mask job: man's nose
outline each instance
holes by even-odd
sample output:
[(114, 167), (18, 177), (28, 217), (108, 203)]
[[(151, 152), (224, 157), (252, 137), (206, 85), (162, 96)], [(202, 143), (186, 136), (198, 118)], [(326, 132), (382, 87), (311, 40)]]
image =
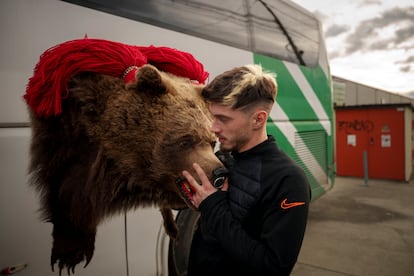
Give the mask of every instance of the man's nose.
[(215, 121), (214, 119), (211, 125), (210, 130), (210, 131), (214, 133), (218, 133), (219, 132), (219, 128), (216, 122)]

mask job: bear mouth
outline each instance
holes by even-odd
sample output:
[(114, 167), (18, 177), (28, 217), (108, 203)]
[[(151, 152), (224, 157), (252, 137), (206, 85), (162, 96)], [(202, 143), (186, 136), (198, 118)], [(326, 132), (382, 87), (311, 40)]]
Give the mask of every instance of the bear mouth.
[[(193, 203), (193, 196), (194, 192), (191, 186), (185, 177), (181, 176), (176, 181), (176, 185), (182, 197), (187, 205), (191, 208), (197, 210), (197, 209)], [(227, 168), (223, 167), (219, 167), (215, 169), (214, 169), (212, 173), (212, 184), (216, 189), (221, 190), (221, 189), (226, 181), (229, 174), (229, 172)]]
[(176, 185), (178, 189), (180, 192), (181, 196), (184, 200), (187, 205), (191, 208), (196, 210), (197, 208), (194, 206), (192, 198), (193, 198), (193, 194), (194, 194), (189, 183), (187, 181), (185, 177), (179, 177), (176, 181)]

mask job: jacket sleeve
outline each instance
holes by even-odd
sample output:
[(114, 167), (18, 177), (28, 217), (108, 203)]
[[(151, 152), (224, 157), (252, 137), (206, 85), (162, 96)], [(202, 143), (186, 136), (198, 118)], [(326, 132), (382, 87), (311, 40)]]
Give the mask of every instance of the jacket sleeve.
[(205, 199), (199, 207), (201, 213), (200, 224), (203, 235), (208, 239), (216, 239), (227, 253), (241, 266), (245, 266), (249, 269), (265, 274), (289, 275), (297, 259), (305, 231), (310, 198), (309, 187), (306, 177), (302, 172), (294, 171), (283, 175), (282, 179), (277, 179), (278, 185), (269, 185), (270, 188), (264, 191), (259, 205), (261, 216), (260, 221), (262, 230), (259, 239), (253, 239), (242, 227), (241, 223), (232, 216), (225, 192), (218, 191)]

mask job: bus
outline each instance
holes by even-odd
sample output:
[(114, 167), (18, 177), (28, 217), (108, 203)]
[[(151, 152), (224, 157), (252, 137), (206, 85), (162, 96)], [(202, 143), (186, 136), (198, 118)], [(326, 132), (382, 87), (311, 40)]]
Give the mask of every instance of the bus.
[[(0, 4), (2, 44), (1, 48), (0, 95), (0, 153), (1, 163), (0, 218), (2, 222), (0, 233), (0, 269), (14, 266), (23, 268), (18, 275), (54, 275), (49, 266), (52, 224), (40, 221), (37, 211), (39, 204), (35, 192), (27, 184), (28, 151), (30, 140), (30, 129), (27, 110), (22, 98), (28, 81), (41, 54), (48, 48), (66, 41), (85, 37), (106, 39), (133, 45), (149, 46), (166, 46), (188, 52), (201, 62), (210, 74), (209, 80), (229, 69), (251, 63), (261, 64), (265, 70), (275, 72), (279, 89), (276, 103), (267, 124), (268, 133), (274, 135), (279, 146), (304, 169), (311, 184), (313, 201), (333, 187), (335, 174), (334, 151), (334, 129), (332, 83), (321, 23), (313, 14), (289, 0), (127, 0), (119, 1), (97, 0), (2, 0)], [(163, 229), (161, 216), (156, 208), (146, 208), (128, 212), (109, 219), (99, 226), (96, 239), (94, 256), (87, 268), (77, 267), (75, 275), (174, 275), (169, 264), (183, 260), (174, 255), (170, 242)]]

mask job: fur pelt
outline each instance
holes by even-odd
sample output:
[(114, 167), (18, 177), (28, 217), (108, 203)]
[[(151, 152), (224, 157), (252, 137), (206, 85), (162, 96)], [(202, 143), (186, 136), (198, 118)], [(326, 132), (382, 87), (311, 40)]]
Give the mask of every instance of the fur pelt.
[(182, 208), (187, 207), (174, 183), (184, 169), (192, 171), (192, 162), (198, 162), (207, 173), (222, 165), (214, 154), (212, 147), (216, 137), (209, 131), (211, 120), (207, 107), (200, 97), (202, 85), (192, 83), (190, 80), (160, 71), (152, 65), (144, 65), (136, 72), (136, 81), (126, 85), (122, 79), (94, 73), (82, 73), (73, 77), (68, 84), (69, 89), (66, 98), (62, 100), (62, 114), (45, 118), (36, 116), (30, 109), (32, 133), (29, 170), (31, 174), (31, 182), (40, 193), (43, 219), (53, 224), (53, 245), (51, 257), (52, 269), (57, 262), (60, 272), (66, 268), (69, 274), (79, 262), (86, 261), (86, 266), (93, 257), (96, 228), (106, 217), (122, 213), (135, 208), (149, 206), (159, 206), (163, 217), (166, 231), (173, 239), (178, 235), (171, 208)]

